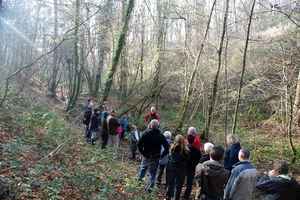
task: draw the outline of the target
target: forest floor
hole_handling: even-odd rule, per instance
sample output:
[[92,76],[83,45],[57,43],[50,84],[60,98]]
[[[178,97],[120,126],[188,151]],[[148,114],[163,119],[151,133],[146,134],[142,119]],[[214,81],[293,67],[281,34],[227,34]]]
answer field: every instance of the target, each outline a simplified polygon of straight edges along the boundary
[[[121,199],[164,199],[164,188],[158,189],[157,187],[151,195],[146,194],[147,187],[146,180],[142,185],[137,179],[140,161],[130,161],[131,155],[129,146],[128,132],[124,140],[120,142],[120,147],[117,156],[110,152],[102,152],[99,140],[94,147],[87,143],[84,138],[84,127],[81,123],[82,111],[86,98],[80,98],[74,110],[66,114],[63,110],[65,106],[64,101],[52,99],[46,92],[38,92],[32,89],[17,97],[13,98],[7,103],[6,108],[0,108],[1,115],[0,120],[0,149],[2,153],[0,157],[0,199]],[[237,132],[241,140],[241,145],[251,150],[251,160],[257,168],[260,176],[272,169],[274,161],[281,159],[289,161],[291,152],[288,140],[282,133],[279,125],[272,122],[266,122],[258,126],[250,128],[244,127]],[[216,126],[209,140],[224,147],[224,134]],[[296,161],[290,168],[290,174],[300,182],[300,160],[298,155]],[[293,133],[293,141],[299,153],[300,149],[299,133],[296,129]],[[251,199],[261,199],[262,194],[255,189]],[[161,110],[162,116],[167,122],[170,112]]]

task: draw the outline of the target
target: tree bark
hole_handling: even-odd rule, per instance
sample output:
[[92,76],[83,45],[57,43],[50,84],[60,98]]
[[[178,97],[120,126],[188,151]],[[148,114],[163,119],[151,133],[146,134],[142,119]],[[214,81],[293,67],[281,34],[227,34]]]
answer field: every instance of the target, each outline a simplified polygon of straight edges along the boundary
[[237,102],[236,103],[234,116],[233,121],[232,133],[235,133],[236,129],[237,120],[237,116],[239,107],[241,92],[243,84],[243,79],[246,66],[247,54],[249,40],[251,28],[251,24],[256,0],[253,0],[252,6],[249,18],[248,26],[247,30],[247,34],[245,44],[244,54],[243,59],[243,63],[241,75],[238,92]]
[[194,80],[195,75],[197,70],[200,59],[204,46],[204,42],[205,42],[208,35],[210,25],[213,12],[216,4],[216,0],[214,0],[213,5],[212,5],[208,21],[206,28],[205,34],[202,41],[200,48],[198,52],[197,57],[194,64],[194,68],[191,75],[184,95],[184,99],[182,105],[180,117],[178,122],[178,126],[176,129],[177,132],[180,132],[182,128],[186,115],[190,99],[190,97],[192,90],[192,84]]
[[229,6],[229,0],[226,0],[226,8],[223,21],[222,33],[218,50],[218,66],[216,74],[214,78],[212,93],[212,96],[208,105],[208,110],[207,117],[204,130],[203,131],[200,137],[204,139],[208,139],[208,137],[212,120],[213,119],[213,115],[216,99],[217,98],[218,84],[219,75],[221,70],[222,60],[222,56],[223,44],[226,32],[227,22]]
[[128,0],[128,2],[126,8],[120,33],[118,40],[116,49],[114,55],[111,66],[110,67],[106,77],[104,89],[103,93],[102,98],[100,101],[100,105],[104,105],[104,102],[106,102],[108,98],[111,88],[113,81],[114,75],[116,71],[120,57],[122,50],[124,46],[124,43],[126,39],[126,37],[128,26],[130,20],[130,16],[134,6],[134,0]]

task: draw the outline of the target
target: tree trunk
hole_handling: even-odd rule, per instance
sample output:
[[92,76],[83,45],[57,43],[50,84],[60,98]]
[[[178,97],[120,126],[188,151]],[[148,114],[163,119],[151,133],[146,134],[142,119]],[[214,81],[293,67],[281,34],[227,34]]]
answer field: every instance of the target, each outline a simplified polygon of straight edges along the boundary
[[194,68],[191,75],[189,80],[187,86],[184,96],[184,99],[182,105],[180,117],[178,122],[178,126],[176,130],[178,132],[180,132],[182,128],[186,115],[186,114],[188,107],[191,93],[192,89],[192,84],[194,80],[195,75],[197,70],[200,59],[204,46],[204,42],[205,42],[208,35],[210,25],[213,12],[216,4],[216,0],[214,0],[214,2],[211,8],[211,9],[207,25],[204,37],[203,39],[194,64]]
[[229,6],[229,0],[226,0],[226,8],[223,21],[222,33],[218,50],[218,66],[216,74],[214,80],[213,85],[212,94],[208,107],[207,119],[206,120],[205,127],[201,135],[201,138],[206,139],[208,139],[208,137],[213,116],[214,109],[217,96],[218,86],[218,81],[222,63],[222,56],[223,44],[226,32],[228,14]]
[[249,40],[251,28],[251,24],[256,0],[253,0],[253,2],[249,18],[248,26],[247,30],[247,34],[245,44],[244,54],[243,59],[243,63],[241,76],[239,85],[238,94],[235,110],[233,121],[233,124],[232,133],[235,133],[236,129],[237,117],[239,107],[241,92],[243,84],[243,79],[246,66],[247,52]]
[[78,97],[81,82],[80,79],[81,79],[80,75],[81,73],[79,59],[79,41],[78,37],[79,27],[79,10],[80,0],[75,0],[75,16],[74,21],[75,25],[74,36],[74,57],[73,72],[73,76],[70,77],[72,81],[70,84],[71,84],[70,91],[70,100],[69,98],[67,110],[68,111],[73,108],[74,104],[75,104]]
[[116,71],[121,53],[124,46],[124,43],[126,39],[126,35],[128,27],[129,22],[130,20],[130,16],[134,6],[134,0],[128,0],[128,2],[126,8],[120,33],[118,40],[117,45],[111,65],[108,71],[106,79],[103,93],[102,98],[100,102],[100,105],[104,105],[104,102],[106,102],[108,98],[113,81],[114,75]]
[[[55,50],[53,56],[52,70],[51,79],[50,88],[50,92],[53,97],[55,96],[55,93],[57,85],[58,66],[58,52],[59,51]],[[57,40],[58,34],[58,24],[57,7],[57,0],[54,0],[54,33],[54,37],[53,41],[55,41]],[[54,49],[57,44],[54,42]]]

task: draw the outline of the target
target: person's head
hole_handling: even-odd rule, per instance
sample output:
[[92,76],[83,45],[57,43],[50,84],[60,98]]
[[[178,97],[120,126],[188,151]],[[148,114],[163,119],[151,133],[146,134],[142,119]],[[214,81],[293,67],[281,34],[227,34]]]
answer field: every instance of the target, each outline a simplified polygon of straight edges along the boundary
[[250,152],[249,149],[244,148],[240,149],[238,156],[239,160],[240,161],[249,160],[250,156]]
[[188,135],[193,135],[195,138],[196,134],[196,129],[194,127],[190,127],[188,130]]
[[122,120],[123,118],[125,121],[126,117],[127,116],[122,116]]
[[103,106],[104,110],[105,111],[109,111],[109,107],[106,105]]
[[214,146],[212,143],[208,142],[204,144],[204,150],[206,154],[209,154],[211,150]]
[[232,134],[228,134],[226,138],[227,144],[230,146],[238,142],[238,137],[237,139],[236,135],[231,133]]
[[131,128],[132,131],[136,131],[137,129],[138,128],[134,125],[132,125]]
[[221,146],[217,145],[218,146],[215,146],[211,149],[210,154],[210,159],[214,161],[220,162],[222,159],[224,154],[224,150]]
[[167,139],[171,139],[172,135],[173,134],[169,131],[166,131],[165,130],[164,135],[166,138]]
[[99,114],[100,113],[100,109],[99,108],[95,108],[94,110],[94,114],[95,113]]
[[150,110],[152,114],[156,113],[156,109],[153,105]]
[[179,135],[176,136],[174,140],[174,142],[171,148],[171,151],[174,152],[175,148],[177,147],[181,148],[180,149],[181,154],[183,151],[187,153],[189,153],[189,149],[186,144],[185,140],[183,136],[179,134]]
[[196,138],[192,135],[188,135],[187,138],[187,140],[189,144],[193,144],[193,143],[195,139]]
[[117,116],[117,109],[116,111],[115,109],[111,111],[111,115],[115,117]]
[[103,117],[105,120],[109,115],[110,114],[106,111],[105,110]]
[[88,99],[88,103],[92,103],[93,102],[92,99]]
[[278,160],[280,161],[276,161],[274,165],[274,170],[278,175],[287,174],[288,174],[289,169],[288,164],[287,162],[283,160]]
[[93,102],[89,102],[88,105],[89,108],[93,108],[94,105]]
[[150,128],[157,129],[159,128],[159,121],[157,119],[153,119],[150,123]]

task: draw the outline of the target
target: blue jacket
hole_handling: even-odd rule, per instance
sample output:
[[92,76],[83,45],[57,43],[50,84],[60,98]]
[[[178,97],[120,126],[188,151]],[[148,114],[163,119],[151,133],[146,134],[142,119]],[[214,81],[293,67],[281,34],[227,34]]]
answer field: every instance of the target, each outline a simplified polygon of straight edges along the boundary
[[225,158],[224,164],[224,168],[230,171],[232,170],[234,164],[238,163],[239,162],[238,157],[239,150],[241,149],[240,143],[238,142],[234,144],[229,147],[225,152],[226,157]]
[[120,121],[121,126],[123,131],[127,130],[126,129],[126,124],[129,118],[130,118],[128,115],[126,119],[123,119],[123,117]]
[[271,177],[267,174],[259,180],[256,184],[256,188],[260,190],[265,192],[265,196],[264,196],[263,200],[299,200],[300,198],[300,186],[298,182],[293,178],[287,179],[280,176],[276,177]]
[[251,162],[247,161],[242,161],[237,164],[233,169],[230,177],[226,185],[226,189],[224,199],[226,200],[230,199],[239,200],[249,200],[256,183],[257,179],[257,170],[256,168]]
[[[159,164],[162,165],[167,165],[167,164],[169,160],[169,155],[168,154],[166,155],[162,158],[163,159],[159,161]],[[169,149],[173,143],[170,139],[167,139],[169,145]],[[161,150],[161,155],[164,151],[164,148],[162,145]]]

